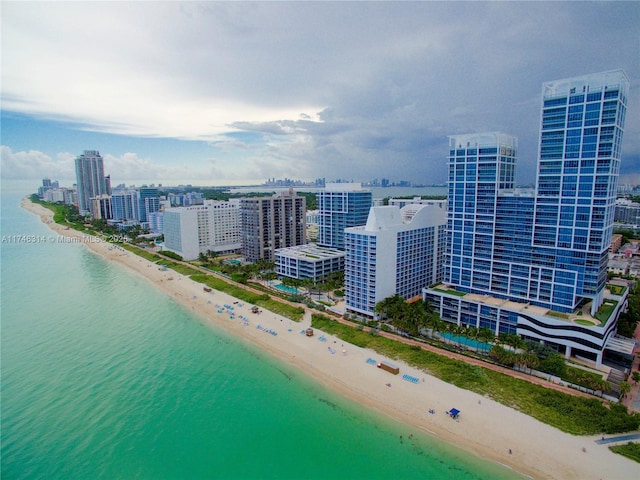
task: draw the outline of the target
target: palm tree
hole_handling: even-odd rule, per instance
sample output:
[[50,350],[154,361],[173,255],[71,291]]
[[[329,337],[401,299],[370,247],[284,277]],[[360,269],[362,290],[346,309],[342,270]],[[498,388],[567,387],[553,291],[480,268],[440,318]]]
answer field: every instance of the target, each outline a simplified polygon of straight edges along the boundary
[[512,334],[513,338],[512,340],[514,349],[516,350],[520,349],[524,349],[526,346],[526,344],[522,337],[516,334]]
[[450,345],[451,344],[453,343],[453,335],[454,335],[457,328],[457,324],[450,322],[445,322],[444,327],[444,329],[445,333],[449,334],[448,339],[446,335],[445,337],[449,340]]
[[517,361],[517,365],[524,369],[529,369],[529,372],[531,375],[532,369],[537,368],[539,364],[539,360],[537,356],[533,354],[527,353],[523,353],[521,354],[516,354]]
[[483,347],[484,349],[484,345],[491,345],[495,340],[495,336],[494,331],[487,327],[481,327],[478,334],[478,339],[483,342]]
[[530,372],[529,373],[534,369],[538,368],[540,364],[540,360],[538,356],[534,354],[528,354],[528,359],[529,357],[528,364]]
[[444,331],[445,325],[444,326],[444,322],[438,315],[434,315],[430,318],[432,331],[433,334],[437,334]]
[[456,330],[456,334],[458,337],[457,342],[459,346],[463,345],[468,348],[467,337],[467,332],[468,328],[466,324],[461,323],[457,326]]
[[[307,277],[302,280],[302,285],[306,290],[309,297],[310,298],[311,298],[313,290],[318,288],[314,279],[310,277]],[[320,296],[320,295],[319,291],[317,292],[318,296],[318,300]]]
[[631,387],[630,383],[626,381],[622,381],[619,385],[621,398],[624,399],[629,392],[631,391]]
[[473,340],[477,351],[477,342],[479,334],[479,330],[478,328],[474,326],[470,326],[467,330],[467,335],[470,340]]
[[403,298],[397,294],[395,295],[388,297],[381,301],[376,304],[374,308],[374,312],[378,316],[382,318],[387,318],[391,319],[396,318],[401,318],[403,309],[406,304]]
[[263,280],[267,282],[274,280],[277,278],[277,274],[275,272],[271,271],[268,271],[261,274],[262,281]]
[[602,396],[605,392],[609,392],[611,389],[611,384],[607,381],[603,379],[600,379],[595,382],[594,389],[600,391]]

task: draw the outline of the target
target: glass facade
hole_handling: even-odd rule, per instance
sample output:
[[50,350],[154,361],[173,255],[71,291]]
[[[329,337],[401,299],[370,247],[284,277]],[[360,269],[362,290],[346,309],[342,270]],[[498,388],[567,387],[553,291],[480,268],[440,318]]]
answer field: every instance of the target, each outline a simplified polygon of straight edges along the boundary
[[629,81],[624,72],[618,70],[545,83],[542,97],[538,170],[535,190],[526,191],[513,188],[517,144],[513,137],[495,133],[451,137],[449,152],[449,208],[447,221],[448,237],[443,285],[423,290],[423,298],[431,303],[443,320],[464,325],[489,328],[495,333],[515,333],[560,347],[568,358],[573,350],[600,365],[609,338],[614,334],[619,311],[613,312],[601,329],[580,325],[568,320],[571,314],[589,306],[593,317],[604,301],[608,253],[611,240]]
[[159,210],[159,197],[158,188],[154,187],[141,187],[139,190],[140,203],[139,201],[140,214],[139,217],[141,222],[147,222],[149,213],[158,212]]
[[377,237],[369,232],[353,232],[347,231],[345,235],[346,250],[345,263],[345,294],[346,302],[354,311],[365,312],[373,312],[376,304]]
[[535,195],[518,192],[514,187],[517,142],[515,138],[501,133],[491,133],[451,137],[449,153],[449,183],[448,242],[444,281],[462,292],[485,294],[544,307],[560,312],[570,313],[585,299],[593,300],[593,312],[600,306],[606,279],[606,263],[612,232],[628,82],[623,72],[615,71],[546,83],[543,92],[538,171]]
[[[485,133],[487,134],[456,136],[450,138],[449,167],[448,216],[447,220],[448,240],[445,267],[445,282],[457,286],[462,292],[488,291],[492,284],[493,255],[496,250],[501,251],[498,258],[503,258],[505,247],[511,239],[506,237],[511,226],[506,223],[502,227],[498,222],[500,212],[506,208],[508,202],[499,202],[499,195],[506,191],[512,191],[515,185],[515,169],[517,150],[517,141],[515,137],[499,133]],[[509,266],[499,266],[494,283],[500,283],[500,275],[509,275]],[[505,294],[509,290],[505,284]]]
[[124,221],[140,221],[140,216],[139,198],[137,190],[114,190],[111,196],[111,217],[113,220]]
[[554,260],[555,266],[551,302],[559,311],[571,311],[582,298],[592,298],[595,310],[600,306],[606,278],[606,262],[612,233],[618,177],[620,165],[620,150],[624,126],[629,80],[622,71],[612,71],[545,83],[543,89],[540,147],[533,232],[533,245],[540,248],[540,255]]
[[348,190],[325,190],[317,193],[318,221],[318,245],[345,250],[344,229],[366,224],[369,211],[372,205],[372,192],[358,189]]
[[99,196],[109,194],[104,173],[103,159],[98,151],[93,151],[87,150],[75,159],[78,206],[80,214],[86,214],[91,213],[92,205],[91,198]]

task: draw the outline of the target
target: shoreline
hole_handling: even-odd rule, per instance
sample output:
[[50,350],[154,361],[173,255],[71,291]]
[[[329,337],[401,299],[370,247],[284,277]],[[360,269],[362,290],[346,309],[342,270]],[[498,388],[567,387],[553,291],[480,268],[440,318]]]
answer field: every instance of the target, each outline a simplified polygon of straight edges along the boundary
[[[449,443],[482,459],[504,465],[519,474],[536,478],[573,479],[616,479],[635,478],[640,470],[639,464],[610,451],[607,445],[595,444],[600,436],[579,437],[564,433],[506,406],[472,392],[460,389],[395,360],[401,366],[401,375],[394,376],[368,363],[370,358],[380,361],[386,359],[371,350],[360,348],[318,331],[313,338],[299,333],[310,325],[310,313],[299,323],[266,311],[259,315],[250,312],[251,307],[220,291],[205,292],[202,285],[172,270],[161,271],[157,265],[115,245],[52,222],[53,212],[24,198],[21,206],[36,215],[55,232],[83,244],[91,251],[140,275],[209,324],[228,331],[243,341],[247,341],[280,360],[299,369],[322,385],[376,412]],[[463,412],[457,422],[443,413],[454,406]],[[227,309],[219,312],[221,305],[234,306],[235,318],[231,319]],[[417,383],[402,380],[402,373],[419,379]],[[278,335],[269,335],[268,330],[276,331]],[[319,341],[319,336],[326,337],[326,342]]]

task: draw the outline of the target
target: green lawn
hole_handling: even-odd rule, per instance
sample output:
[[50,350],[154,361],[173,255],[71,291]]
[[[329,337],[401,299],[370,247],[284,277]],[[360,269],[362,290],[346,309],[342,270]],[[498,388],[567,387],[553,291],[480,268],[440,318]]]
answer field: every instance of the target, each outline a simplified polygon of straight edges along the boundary
[[618,433],[637,429],[640,424],[640,414],[629,414],[624,406],[616,404],[604,404],[596,398],[578,397],[553,390],[485,368],[473,365],[394,340],[371,334],[360,329],[341,324],[325,316],[314,314],[312,322],[313,327],[338,337],[345,341],[364,348],[370,348],[387,357],[403,361],[451,384],[489,397],[570,434],[582,435],[602,433]]
[[432,288],[431,290],[432,290],[443,293],[461,297],[465,296],[466,294],[465,292],[461,292],[454,290],[448,290],[436,288]]
[[606,287],[611,293],[613,295],[619,296],[623,294],[626,289],[626,287],[618,285],[615,285],[607,284]]
[[622,455],[635,461],[636,462],[640,463],[640,444],[638,443],[630,442],[623,445],[619,445],[610,447],[610,450],[618,454]]
[[[488,396],[499,402],[517,409],[543,422],[572,434],[618,433],[637,429],[640,425],[640,413],[629,414],[624,406],[616,404],[605,404],[594,398],[577,397],[546,388],[481,367],[473,365],[396,341],[341,324],[323,315],[313,314],[313,327],[337,336],[347,342],[366,348],[370,348],[388,357],[399,359],[456,386]],[[124,245],[127,249],[140,256],[157,263],[164,263],[170,268],[212,288],[229,294],[245,302],[259,306],[298,322],[304,316],[304,309],[272,299],[269,295],[252,292],[216,277],[203,274],[194,268],[163,259],[154,253]],[[600,321],[606,321],[616,305],[608,303],[601,307],[599,314],[606,315],[606,320],[596,316]],[[638,444],[629,444],[624,454],[635,460],[638,456]],[[66,224],[60,210],[49,204],[43,204],[54,211],[54,222]],[[452,295],[465,296],[463,292],[435,289]],[[73,228],[86,232],[84,225],[72,224]],[[622,447],[611,447],[615,451]]]
[[608,321],[611,315],[617,304],[617,301],[607,300],[601,305],[598,311],[595,315],[595,318],[599,320],[604,324]]
[[126,243],[122,243],[124,244],[120,244],[121,247],[149,261],[156,263],[160,262],[161,263],[168,263],[164,259],[155,253],[136,247]]
[[593,321],[581,319],[574,319],[573,322],[580,325],[587,326],[594,326],[596,325]]

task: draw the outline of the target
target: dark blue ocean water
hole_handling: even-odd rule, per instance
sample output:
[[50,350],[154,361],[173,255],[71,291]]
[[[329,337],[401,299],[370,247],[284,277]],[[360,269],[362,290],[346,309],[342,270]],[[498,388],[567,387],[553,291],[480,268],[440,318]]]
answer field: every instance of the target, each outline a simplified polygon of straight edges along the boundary
[[[2,194],[1,311],[2,479],[201,479],[518,479],[512,472],[366,410],[328,391],[286,364],[282,364],[238,338],[212,328],[138,276],[87,251],[82,245],[58,243],[55,234],[35,216],[19,207],[21,193]],[[16,240],[22,235],[40,239],[36,243]]]

